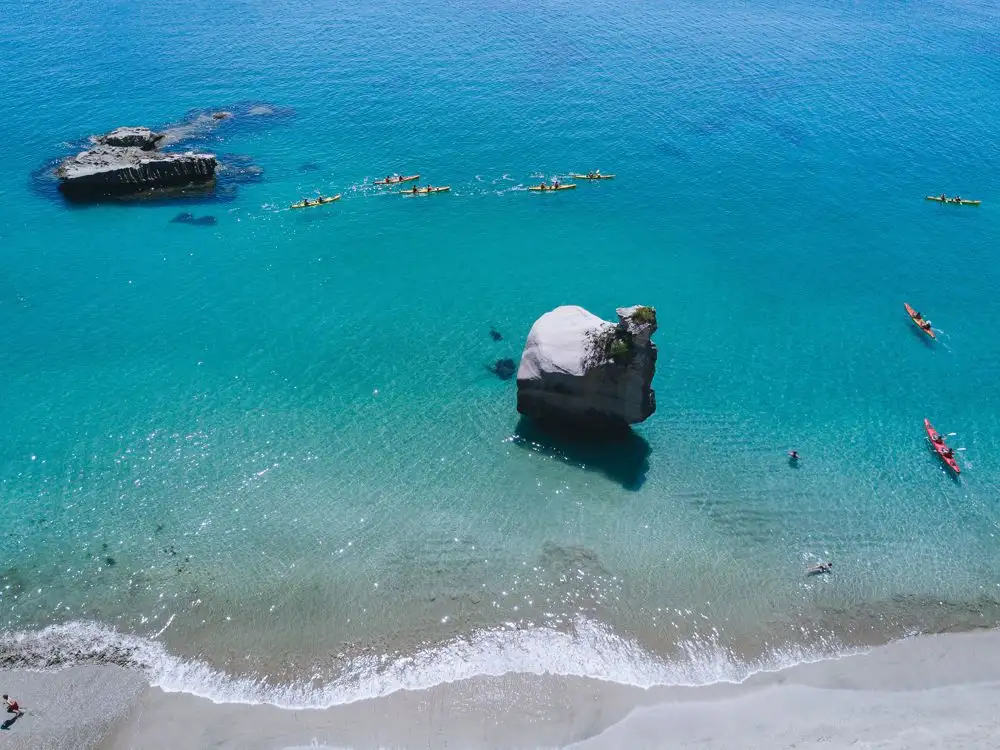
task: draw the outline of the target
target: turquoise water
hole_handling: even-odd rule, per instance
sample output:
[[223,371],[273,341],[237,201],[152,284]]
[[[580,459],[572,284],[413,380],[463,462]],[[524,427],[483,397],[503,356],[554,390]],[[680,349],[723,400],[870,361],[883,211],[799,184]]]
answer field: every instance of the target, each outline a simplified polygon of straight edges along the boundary
[[[610,679],[651,683],[678,675],[648,664],[678,665],[716,647],[736,662],[777,658],[816,641],[841,649],[923,630],[998,624],[1000,455],[997,316],[1000,273],[995,262],[999,60],[996,7],[983,1],[888,7],[826,3],[549,3],[525,7],[444,2],[319,7],[254,1],[230,8],[207,3],[9,7],[0,21],[0,63],[7,90],[0,195],[0,360],[5,428],[0,444],[0,492],[9,511],[3,540],[2,619],[9,632],[46,630],[53,649],[125,643],[155,636],[183,664],[338,686],[351,673],[358,694],[377,689],[364,658],[424,654],[414,684],[477,671],[585,669]],[[579,304],[608,319],[619,305],[653,304],[660,314],[657,411],[628,444],[607,449],[539,444],[514,411],[515,387],[485,370],[498,357],[517,357],[533,320],[559,304]],[[206,204],[68,206],[38,171],[87,135],[123,124],[165,125],[193,110],[229,108],[240,114],[201,141],[217,153],[249,155],[265,174]],[[542,177],[599,167],[617,179],[546,197],[522,190]],[[924,416],[964,448],[962,480],[948,478],[924,441]],[[453,190],[419,201],[377,191],[371,180],[396,170]],[[344,193],[339,204],[293,213],[286,205],[313,191]],[[932,345],[908,323],[903,300],[926,312],[941,334]],[[981,208],[941,207],[922,198],[943,191],[984,199]],[[180,210],[218,218],[210,228],[169,223]],[[835,576],[804,581],[804,567],[832,558]],[[246,101],[288,108],[294,116],[250,116]],[[784,457],[792,446],[805,457],[797,470]]]

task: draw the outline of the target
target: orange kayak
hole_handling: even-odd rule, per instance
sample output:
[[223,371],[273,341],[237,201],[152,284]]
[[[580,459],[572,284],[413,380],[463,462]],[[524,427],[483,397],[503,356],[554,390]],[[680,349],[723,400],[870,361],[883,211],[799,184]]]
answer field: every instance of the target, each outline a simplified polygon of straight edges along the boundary
[[908,303],[904,303],[904,306],[911,319],[917,327],[932,339],[936,339],[936,335],[930,327],[922,325],[921,321],[925,322],[917,311],[912,308]]
[[925,417],[925,428],[932,447],[933,447],[947,467],[953,471],[957,476],[960,472],[960,468],[955,457],[953,452],[949,453],[949,450],[943,439],[931,424]]

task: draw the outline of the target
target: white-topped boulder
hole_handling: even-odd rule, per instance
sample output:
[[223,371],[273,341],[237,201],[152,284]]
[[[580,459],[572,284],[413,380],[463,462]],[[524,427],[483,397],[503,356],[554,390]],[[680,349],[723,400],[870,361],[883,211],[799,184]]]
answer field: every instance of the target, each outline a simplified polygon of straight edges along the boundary
[[655,395],[651,385],[658,351],[650,338],[657,327],[654,308],[642,306],[618,309],[618,325],[602,319],[579,306],[561,306],[536,320],[528,336],[517,374],[517,408],[520,413],[540,420],[597,429],[621,428],[645,420],[655,411]]

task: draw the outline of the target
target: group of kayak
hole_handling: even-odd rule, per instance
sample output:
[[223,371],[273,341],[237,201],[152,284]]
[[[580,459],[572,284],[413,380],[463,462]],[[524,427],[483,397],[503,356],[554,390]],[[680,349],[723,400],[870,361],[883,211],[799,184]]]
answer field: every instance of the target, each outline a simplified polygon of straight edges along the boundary
[[[547,192],[574,189],[578,186],[574,183],[562,183],[558,178],[554,178],[550,184],[543,182],[537,185],[528,187],[528,191]],[[613,174],[602,174],[600,170],[596,170],[588,173],[570,173],[569,177],[573,179],[584,180],[599,180],[612,179],[616,176]]]
[[[423,187],[419,187],[415,185],[410,188],[399,191],[403,195],[427,195],[451,191],[449,186],[434,186],[430,185]],[[387,175],[384,179],[376,180],[374,184],[380,186],[390,186],[418,180],[420,179],[420,174],[406,176],[394,175]]]
[[[931,445],[944,463],[956,476],[961,472],[953,449],[948,447],[943,437],[935,429],[926,418],[924,422],[926,432]],[[904,303],[904,308],[915,325],[925,334],[932,339],[936,339],[936,335],[932,328],[931,321],[925,318],[922,314],[907,303]]]
[[[948,446],[943,437],[925,417],[924,425],[930,444],[947,468],[953,472],[956,476],[960,474],[961,470],[957,459],[955,450]],[[936,338],[930,321],[908,304],[904,302],[904,308],[911,319],[918,328],[932,339]],[[789,461],[796,466],[800,460],[800,454],[795,450],[790,450],[788,453]],[[810,569],[810,575],[829,572],[829,570]]]
[[[451,186],[435,186],[429,185],[421,187],[415,185],[398,192],[405,196],[419,196],[450,192]],[[393,174],[374,181],[374,185],[382,187],[393,186],[416,181],[420,179],[420,174],[408,175]],[[550,192],[574,189],[578,186],[574,183],[563,183],[556,177],[550,184],[544,182],[538,185],[530,186],[527,190],[539,192]],[[330,197],[325,197],[321,195],[314,199],[304,198],[299,202],[291,205],[290,208],[297,209],[324,205],[340,200],[341,194]],[[586,173],[572,173],[568,176],[574,179],[589,180],[605,180],[614,178],[615,174],[603,174],[599,169]]]

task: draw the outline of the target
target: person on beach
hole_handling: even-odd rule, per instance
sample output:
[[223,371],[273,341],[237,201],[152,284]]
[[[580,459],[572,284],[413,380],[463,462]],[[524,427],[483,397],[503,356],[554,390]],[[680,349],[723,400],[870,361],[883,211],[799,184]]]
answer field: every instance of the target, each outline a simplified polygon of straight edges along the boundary
[[8,694],[3,694],[2,696],[6,709],[7,713],[14,714],[18,716],[23,715],[24,711],[19,708],[19,705],[15,699],[10,698]]

